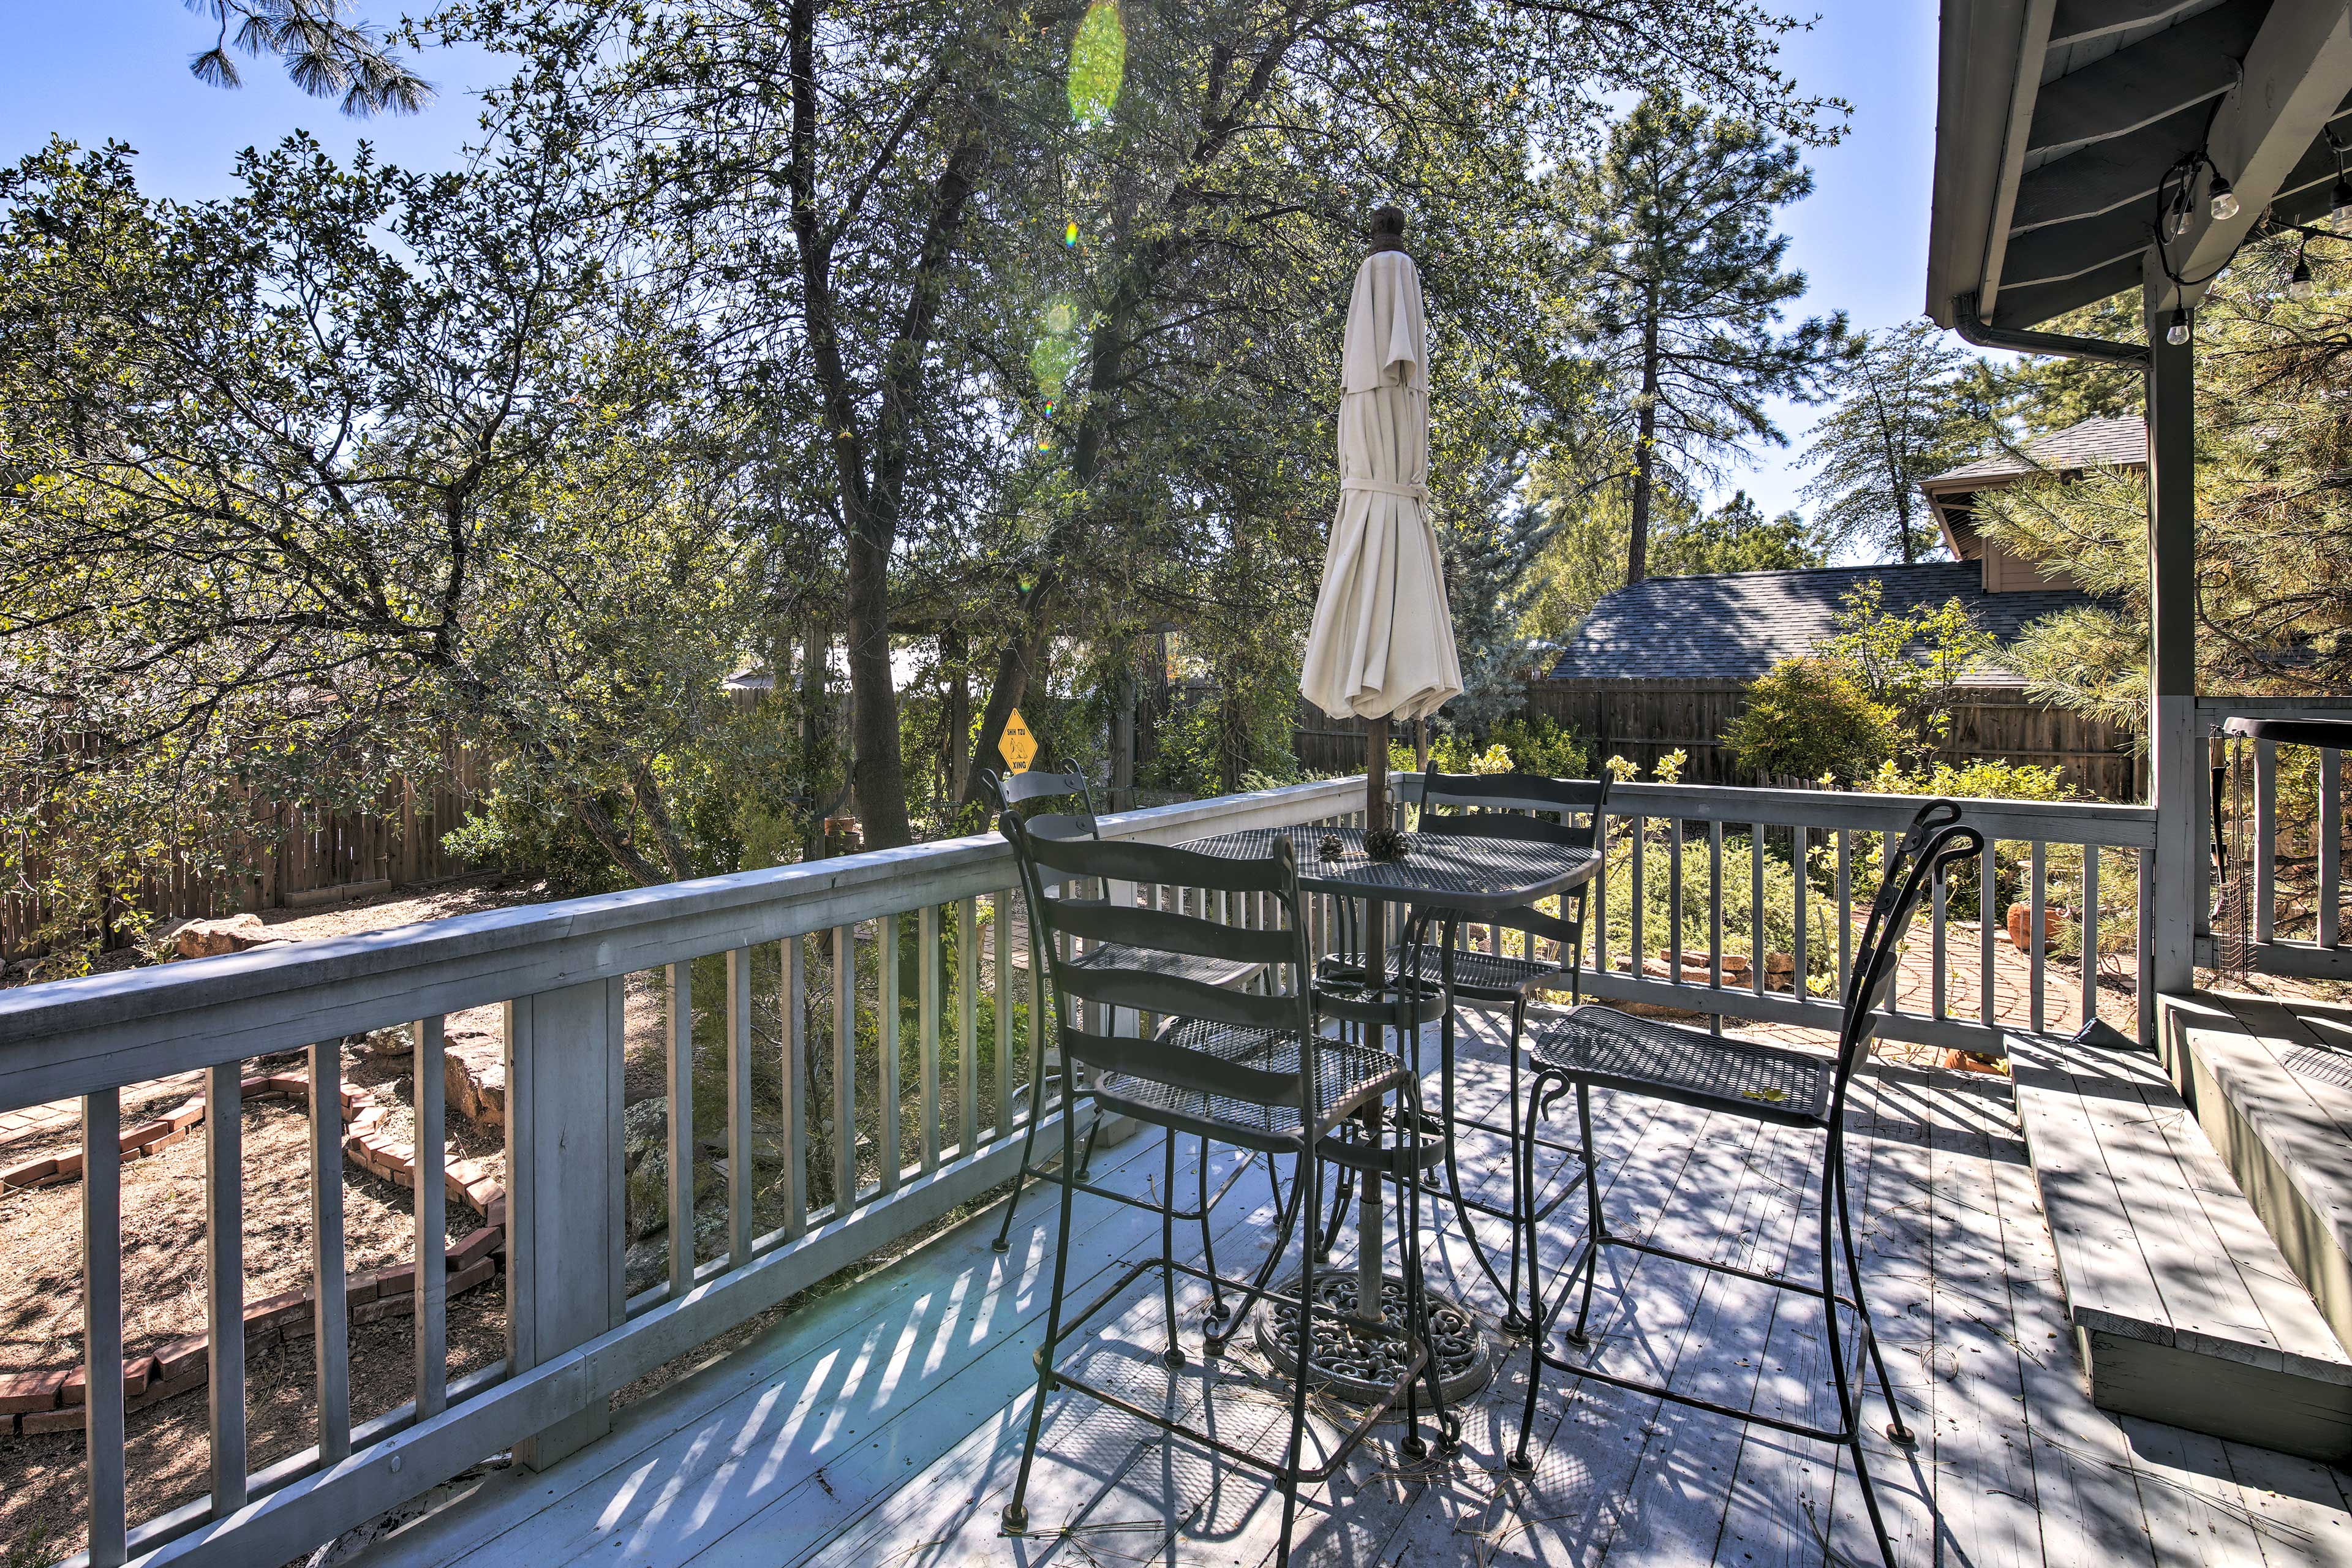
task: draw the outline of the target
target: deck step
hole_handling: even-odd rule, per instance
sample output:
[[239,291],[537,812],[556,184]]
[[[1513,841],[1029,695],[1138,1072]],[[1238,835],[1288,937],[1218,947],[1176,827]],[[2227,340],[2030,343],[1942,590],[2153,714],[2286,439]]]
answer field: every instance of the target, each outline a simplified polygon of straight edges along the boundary
[[2019,1036],[2010,1041],[2017,1105],[2093,1400],[2103,1408],[2330,1462],[2352,1456],[2352,1357],[2347,1355],[2154,1055]]
[[2159,1037],[2172,1075],[2299,1279],[2314,1296],[2340,1344],[2352,1348],[2352,1008],[2225,993],[2201,993],[2194,996],[2162,998]]

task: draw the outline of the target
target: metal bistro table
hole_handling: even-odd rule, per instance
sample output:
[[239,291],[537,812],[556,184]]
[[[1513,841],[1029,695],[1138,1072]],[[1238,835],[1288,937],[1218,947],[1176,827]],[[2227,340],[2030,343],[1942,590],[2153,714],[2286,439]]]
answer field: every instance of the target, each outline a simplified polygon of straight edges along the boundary
[[[1596,851],[1535,842],[1461,835],[1408,835],[1402,858],[1375,861],[1364,850],[1364,828],[1307,825],[1233,833],[1190,842],[1183,847],[1199,853],[1248,859],[1266,856],[1277,837],[1291,840],[1302,890],[1367,903],[1362,959],[1373,984],[1386,978],[1386,904],[1404,904],[1410,909],[1403,941],[1413,959],[1409,973],[1420,973],[1418,948],[1436,924],[1441,952],[1452,947],[1459,922],[1498,914],[1579,887],[1599,874],[1602,858]],[[1384,1227],[1382,1184],[1367,1174],[1359,1205],[1359,1259],[1352,1298],[1373,1323],[1381,1321],[1382,1297],[1397,1295],[1402,1286],[1383,1279]],[[1482,1343],[1463,1348],[1464,1372],[1477,1368],[1476,1384],[1491,1363]],[[1446,1307],[1462,1326],[1475,1322],[1460,1307],[1432,1292],[1429,1303],[1433,1322]],[[1334,1371],[1335,1392],[1371,1380]],[[1400,1039],[1398,1056],[1419,1066],[1418,1041],[1408,1053]],[[1440,1130],[1447,1141],[1454,1134],[1450,1122]],[[1442,1100],[1445,1113],[1452,1110],[1450,1094]]]

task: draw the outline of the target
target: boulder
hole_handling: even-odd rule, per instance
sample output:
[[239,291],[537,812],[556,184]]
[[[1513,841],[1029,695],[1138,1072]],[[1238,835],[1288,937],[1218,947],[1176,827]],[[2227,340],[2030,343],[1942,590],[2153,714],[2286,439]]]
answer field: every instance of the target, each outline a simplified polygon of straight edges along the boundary
[[173,928],[168,936],[173,956],[183,959],[204,958],[291,941],[275,931],[250,911],[221,918],[186,921]]

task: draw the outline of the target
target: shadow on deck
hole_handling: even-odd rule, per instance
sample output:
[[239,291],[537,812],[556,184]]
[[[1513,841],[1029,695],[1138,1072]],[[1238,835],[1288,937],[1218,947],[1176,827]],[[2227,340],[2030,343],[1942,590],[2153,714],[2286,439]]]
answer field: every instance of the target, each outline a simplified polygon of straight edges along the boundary
[[[1003,1538],[996,1521],[1018,1456],[1051,1273],[1053,1203],[1029,1197],[1007,1257],[989,1251],[999,1213],[983,1214],[617,1415],[612,1436],[542,1474],[498,1471],[363,1555],[369,1565],[660,1564],[1259,1563],[1271,1554],[1281,1503],[1263,1481],[1081,1397],[1058,1395],[1048,1415],[1024,1540]],[[2073,1359],[2051,1250],[2005,1082],[1888,1066],[1857,1082],[1853,1156],[1868,1280],[1917,1449],[1880,1445],[1873,1462],[1904,1564],[2352,1564],[2347,1477],[2325,1466],[2094,1409]],[[1307,1496],[1296,1561],[1318,1563],[1453,1563],[1808,1564],[1876,1561],[1851,1474],[1832,1450],[1601,1387],[1548,1386],[1538,1407],[1538,1470],[1523,1480],[1503,1469],[1524,1394],[1525,1355],[1518,1346],[1471,1413],[1462,1453],[1416,1468],[1377,1434],[1341,1477]],[[1602,1096],[1597,1107],[1612,1226],[1769,1270],[1810,1271],[1816,1146],[1780,1131]],[[1831,1404],[1818,1322],[1780,1292],[1619,1252],[1603,1268],[1604,1359],[1729,1403],[1821,1419]],[[1147,1279],[1103,1318],[1083,1352],[1090,1378],[1120,1380],[1137,1397],[1209,1408],[1226,1436],[1276,1444],[1287,1420],[1278,1392],[1244,1355],[1171,1375],[1160,1367],[1158,1287]],[[1150,1215],[1080,1198],[1068,1293],[1082,1301],[1159,1240]],[[1266,1181],[1250,1174],[1217,1211],[1219,1264],[1235,1274],[1262,1256],[1273,1222]],[[1491,1314],[1500,1305],[1450,1229],[1429,1250],[1440,1286]],[[1157,1133],[1097,1157],[1096,1177],[1142,1191],[1160,1179]],[[1499,1048],[1475,1026],[1471,1100],[1496,1092]],[[1580,1205],[1567,1205],[1549,1229],[1545,1265],[1556,1269],[1578,1238]],[[1467,1143],[1465,1179],[1503,1181],[1500,1143]],[[1179,1293],[1195,1345],[1201,1294]]]

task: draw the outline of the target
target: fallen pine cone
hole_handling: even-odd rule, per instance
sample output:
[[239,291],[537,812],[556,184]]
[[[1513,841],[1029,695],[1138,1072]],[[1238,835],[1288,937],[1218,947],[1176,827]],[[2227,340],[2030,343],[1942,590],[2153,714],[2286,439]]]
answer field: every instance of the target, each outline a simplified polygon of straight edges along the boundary
[[1399,860],[1404,858],[1407,848],[1407,838],[1403,833],[1392,827],[1383,827],[1370,831],[1365,835],[1364,848],[1369,858],[1377,861]]

